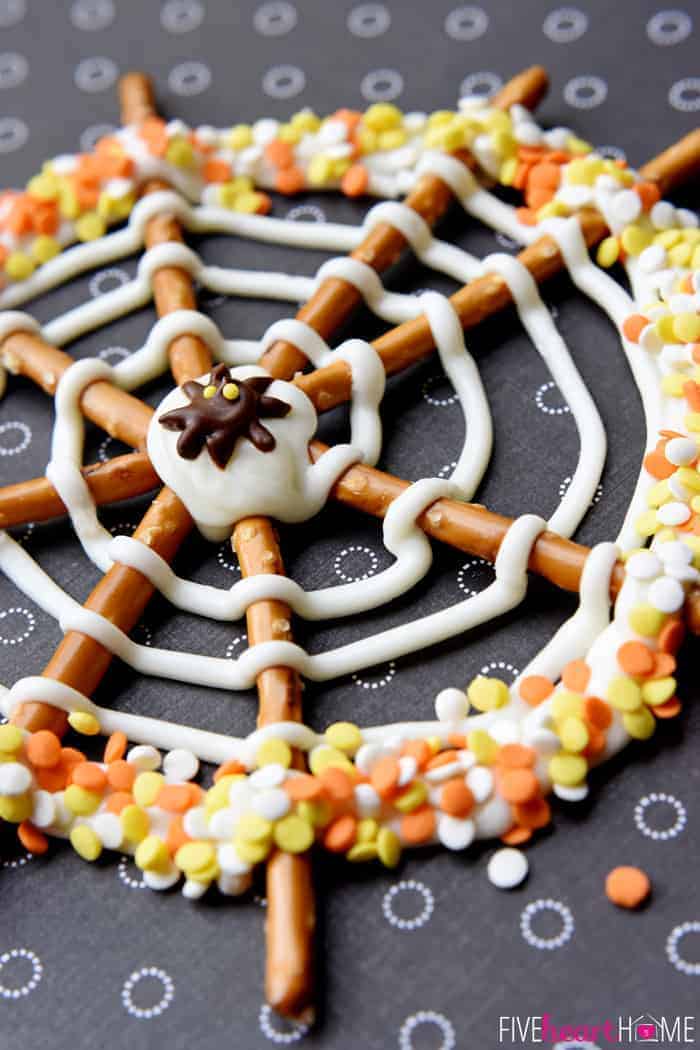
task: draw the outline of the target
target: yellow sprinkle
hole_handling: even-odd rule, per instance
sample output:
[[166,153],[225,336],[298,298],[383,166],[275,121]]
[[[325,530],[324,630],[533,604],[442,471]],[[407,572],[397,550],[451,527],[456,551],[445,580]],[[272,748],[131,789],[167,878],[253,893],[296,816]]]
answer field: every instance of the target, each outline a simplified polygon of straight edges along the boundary
[[314,830],[311,824],[296,814],[289,814],[275,824],[273,835],[275,843],[281,850],[291,853],[300,853],[309,849],[315,840]]
[[493,109],[485,118],[483,122],[486,129],[491,132],[509,132],[512,128],[512,123],[509,114],[501,110]]
[[252,865],[262,862],[269,854],[271,847],[271,840],[269,839],[262,842],[252,842],[242,839],[236,838],[234,842],[236,851],[242,860]]
[[404,145],[407,140],[407,133],[401,128],[395,128],[393,129],[380,132],[378,138],[378,143],[379,149],[385,151],[397,149]]
[[246,124],[239,124],[232,128],[227,137],[227,142],[230,148],[234,150],[240,150],[245,148],[253,143],[253,135],[251,127]]
[[234,210],[238,212],[250,214],[255,214],[259,212],[265,199],[263,194],[256,192],[245,192],[238,195],[235,199],[234,206]]
[[257,765],[262,766],[270,764],[278,764],[288,769],[291,763],[292,755],[291,749],[289,745],[284,739],[278,738],[268,738],[262,742],[257,751],[256,757]]
[[499,170],[499,182],[506,187],[512,185],[518,166],[518,161],[514,156],[504,161]]
[[677,338],[683,342],[695,342],[700,340],[700,317],[697,313],[685,312],[676,315],[673,324],[674,332]]
[[203,397],[206,399],[211,399],[216,395],[217,389],[216,385],[210,384],[205,387],[203,393]]
[[376,103],[368,108],[363,117],[363,123],[373,130],[381,132],[400,127],[402,120],[402,113],[400,109],[391,103]]
[[607,690],[607,700],[615,709],[623,711],[635,711],[640,707],[642,700],[641,689],[633,679],[622,676],[617,676],[610,680]]
[[153,805],[165,781],[164,776],[160,773],[153,771],[145,771],[136,776],[133,786],[132,792],[136,803],[141,806],[146,807]]
[[70,714],[68,718],[68,722],[74,730],[82,735],[91,736],[99,734],[100,730],[100,725],[96,717],[89,712],[81,711],[75,711]]
[[53,200],[57,198],[59,194],[60,184],[58,179],[48,171],[44,173],[33,177],[27,184],[27,191],[34,197],[44,200]]
[[565,216],[569,214],[569,209],[560,201],[553,199],[539,209],[536,214],[539,221],[553,217]]
[[670,527],[661,528],[655,535],[658,543],[662,543],[674,541],[676,538],[676,533],[674,529]]
[[97,810],[101,802],[101,795],[95,792],[93,792],[74,784],[70,784],[63,793],[63,801],[67,808],[73,813],[80,816],[89,816]]
[[622,246],[627,253],[633,256],[639,255],[653,240],[653,233],[636,224],[632,224],[623,231],[621,237]]
[[80,214],[80,206],[75,192],[72,186],[66,181],[61,183],[59,193],[59,210],[62,217],[66,219],[73,220],[77,219]]
[[615,236],[607,236],[600,244],[598,248],[596,258],[599,265],[605,268],[612,267],[619,257],[620,246],[618,240]]
[[653,535],[659,529],[659,524],[655,510],[650,510],[644,512],[635,519],[635,528],[639,535],[645,537]]
[[632,630],[644,637],[649,637],[656,636],[661,629],[666,619],[666,615],[649,604],[641,603],[633,608],[630,612],[628,621]]
[[668,251],[668,256],[670,264],[675,267],[686,267],[690,262],[693,251],[692,246],[684,242],[676,245]]
[[492,678],[485,676],[477,676],[470,684],[467,690],[467,696],[472,706],[480,711],[490,711],[504,706],[509,700],[509,689],[505,682],[497,678]]
[[416,780],[394,800],[394,805],[401,813],[410,813],[424,803],[427,797],[427,789],[424,781]]
[[35,268],[35,264],[32,258],[26,253],[19,251],[14,251],[9,254],[5,262],[5,271],[10,278],[15,281],[22,281],[28,279],[33,273]]
[[700,474],[696,469],[687,467],[677,468],[675,476],[683,486],[692,491],[700,492]]
[[692,497],[690,503],[691,509],[696,513],[700,513],[700,495]]
[[637,711],[623,714],[622,720],[625,728],[631,737],[642,740],[650,738],[654,733],[656,726],[655,719],[647,707],[642,707]]
[[30,793],[12,796],[0,796],[0,817],[10,823],[19,824],[31,817],[33,810],[33,801]]
[[360,127],[356,137],[359,149],[362,154],[375,153],[378,149],[379,141],[379,137],[377,133],[371,129],[366,127]]
[[169,867],[170,855],[164,840],[156,835],[149,835],[140,842],[135,852],[134,858],[136,866],[145,871],[161,871]]
[[439,753],[442,749],[442,741],[440,737],[432,736],[425,739],[426,744],[428,745],[433,755]]
[[656,243],[667,249],[672,248],[682,240],[682,232],[677,229],[668,229],[656,234],[654,238],[655,243]]
[[661,386],[662,392],[668,396],[675,397],[683,397],[683,387],[688,378],[684,375],[679,373],[670,373],[662,377]]
[[102,843],[95,831],[87,825],[82,824],[72,828],[70,834],[70,841],[72,846],[82,859],[92,862],[98,859],[102,851]]
[[193,166],[195,159],[195,153],[192,144],[186,139],[176,136],[170,142],[167,148],[165,156],[168,163],[181,168],[189,168]]
[[106,233],[106,225],[103,219],[95,212],[87,212],[76,220],[75,229],[78,239],[83,242],[88,242],[99,239]]
[[476,758],[479,763],[488,764],[494,761],[499,748],[499,746],[486,730],[480,729],[470,731],[467,737],[468,746]]
[[236,833],[238,837],[246,841],[258,843],[269,840],[272,833],[273,826],[270,821],[254,813],[244,813],[241,817],[238,824]]
[[10,724],[0,725],[0,751],[13,754],[20,750],[23,744],[23,734],[19,728]]
[[591,144],[584,140],[574,135],[570,135],[567,140],[567,147],[568,151],[574,154],[585,154],[590,152],[593,148]]
[[277,136],[278,139],[291,145],[295,145],[300,141],[303,136],[303,129],[296,127],[291,123],[281,125],[278,129]]
[[297,804],[296,811],[298,815],[316,828],[321,828],[326,826],[330,821],[333,815],[332,808],[329,803],[324,800],[320,800],[315,802],[303,801]]
[[589,741],[589,732],[583,720],[571,717],[565,719],[559,727],[559,736],[563,747],[570,752],[579,752],[585,749]]
[[447,151],[453,151],[459,148],[464,142],[464,134],[461,128],[457,125],[429,127],[424,136],[424,145],[430,149],[439,149]]
[[325,185],[331,180],[333,168],[332,159],[325,154],[319,153],[311,159],[307,169],[307,180],[309,185],[321,187]]
[[309,756],[309,768],[314,775],[319,775],[324,769],[337,766],[348,771],[353,771],[354,767],[343,751],[336,748],[325,745],[321,745],[312,750]]
[[356,843],[346,854],[347,861],[358,863],[371,861],[378,856],[378,845],[374,843]]
[[652,706],[665,703],[669,699],[674,696],[676,689],[676,679],[670,676],[646,682],[642,686],[642,697],[644,702]]
[[656,319],[654,326],[657,333],[664,343],[674,343],[678,341],[675,332],[675,317],[671,314],[665,314]]
[[661,506],[673,498],[668,485],[668,481],[665,480],[658,483],[651,488],[647,496],[647,501],[650,507],[657,508]]
[[192,841],[181,846],[175,855],[175,864],[189,877],[201,876],[206,870],[216,863],[216,853],[214,847],[209,843],[202,841]]
[[222,393],[225,399],[232,401],[239,397],[239,388],[236,383],[231,382],[225,384],[222,390]]
[[120,821],[125,839],[134,844],[141,842],[148,834],[150,826],[148,814],[140,807],[134,804],[125,807],[120,814]]
[[218,810],[226,807],[229,803],[229,792],[231,784],[236,780],[243,778],[243,774],[224,776],[212,786],[206,793],[204,800],[204,806],[208,818]]
[[60,243],[53,237],[46,235],[41,235],[34,240],[31,247],[32,254],[38,263],[45,263],[60,253],[61,249]]
[[684,422],[686,429],[694,433],[699,432],[700,430],[700,412],[690,412],[685,415]]
[[549,767],[549,774],[553,782],[565,786],[576,786],[584,781],[588,767],[586,761],[582,756],[569,754],[562,752],[550,758]]
[[431,128],[449,125],[453,120],[455,116],[454,111],[448,110],[438,110],[430,114],[427,121],[427,126]]
[[690,265],[693,270],[697,270],[700,269],[700,244],[694,248],[692,257]]
[[328,727],[324,735],[325,740],[328,745],[341,751],[347,754],[354,754],[358,749],[362,742],[362,735],[358,727],[354,723],[346,722],[338,722]]
[[377,852],[380,860],[385,867],[390,868],[395,868],[400,861],[402,849],[400,840],[397,834],[389,828],[383,826],[378,834],[376,842]]
[[581,716],[583,711],[583,699],[580,694],[564,690],[558,690],[552,698],[550,710],[555,721],[562,721],[568,718],[577,718]]
[[376,820],[369,818],[364,818],[358,822],[357,829],[357,842],[372,842],[376,840],[379,832],[379,826]]
[[294,114],[291,119],[291,123],[294,127],[299,129],[303,132],[314,132],[318,130],[321,124],[320,118],[310,109],[305,109]]

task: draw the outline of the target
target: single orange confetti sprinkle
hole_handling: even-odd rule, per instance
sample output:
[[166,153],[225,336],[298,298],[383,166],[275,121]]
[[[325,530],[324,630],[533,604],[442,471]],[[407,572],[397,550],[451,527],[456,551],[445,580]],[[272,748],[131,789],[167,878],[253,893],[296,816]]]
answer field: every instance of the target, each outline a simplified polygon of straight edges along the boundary
[[605,885],[605,891],[609,900],[619,907],[629,909],[638,908],[649,896],[651,892],[651,883],[649,877],[641,869],[631,866],[619,866],[611,871],[606,878]]

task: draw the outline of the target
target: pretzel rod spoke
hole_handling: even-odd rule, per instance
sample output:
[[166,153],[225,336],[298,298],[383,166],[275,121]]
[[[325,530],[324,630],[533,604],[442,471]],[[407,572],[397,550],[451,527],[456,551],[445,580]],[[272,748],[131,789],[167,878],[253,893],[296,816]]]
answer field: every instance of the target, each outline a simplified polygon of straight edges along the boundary
[[[93,464],[83,468],[82,472],[94,501],[99,507],[147,493],[159,485],[159,480],[146,453],[138,452],[114,458],[106,462]],[[34,522],[44,521],[66,514],[66,508],[49,479],[44,477],[0,488],[0,528],[4,529]]]
[[[331,277],[323,281],[312,297],[297,314],[297,318],[307,323],[326,338],[344,322],[352,311],[362,302],[360,292],[350,283],[339,278]],[[350,257],[365,263],[380,273],[394,264],[407,247],[407,241],[398,229],[386,223],[379,223],[367,236],[359,246],[350,253]],[[444,181],[434,175],[425,174],[403,203],[414,211],[432,228],[442,217],[454,199],[453,193]],[[504,85],[492,100],[492,105],[505,110],[516,103],[534,109],[548,89],[548,76],[541,66],[533,66],[521,72]],[[261,364],[279,377],[290,378],[305,365],[306,359],[302,352],[290,342],[280,340],[273,344],[263,356]],[[473,171],[479,167],[472,154],[464,149],[456,152],[455,156]]]

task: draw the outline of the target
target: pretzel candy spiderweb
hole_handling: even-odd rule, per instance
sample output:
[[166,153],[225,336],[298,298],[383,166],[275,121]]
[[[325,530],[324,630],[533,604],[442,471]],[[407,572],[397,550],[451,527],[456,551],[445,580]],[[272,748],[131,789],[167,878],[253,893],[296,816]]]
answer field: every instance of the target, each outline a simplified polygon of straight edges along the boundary
[[[16,240],[3,262],[8,284],[0,296],[0,359],[9,371],[29,375],[55,396],[56,422],[46,479],[0,492],[4,524],[17,524],[23,512],[43,519],[66,509],[86,554],[107,576],[83,607],[61,590],[7,533],[0,540],[0,566],[59,623],[67,637],[43,676],[22,679],[2,695],[2,709],[17,724],[0,729],[3,756],[0,815],[18,824],[26,848],[46,849],[46,834],[66,836],[88,861],[106,847],[133,853],[149,887],[163,890],[182,879],[185,896],[198,897],[214,882],[224,894],[244,892],[256,863],[269,858],[268,998],[282,1011],[308,1015],[312,898],[306,852],[314,841],[355,861],[376,859],[393,868],[403,847],[439,841],[448,849],[464,849],[478,836],[522,842],[549,820],[548,791],[570,800],[585,796],[587,770],[678,711],[674,672],[686,593],[698,580],[697,448],[700,238],[694,216],[661,201],[661,191],[698,169],[697,135],[637,173],[599,156],[568,131],[541,132],[508,85],[497,106],[474,100],[422,120],[381,104],[361,115],[342,111],[323,123],[307,113],[284,127],[269,121],[223,133],[159,121],[139,78],[123,85],[130,124],[96,149],[95,160],[58,158],[21,193],[1,202]],[[421,649],[513,609],[525,596],[528,569],[541,564],[559,583],[580,589],[580,608],[511,686],[485,675],[436,697],[437,721],[365,728],[341,722],[319,735],[301,723],[300,675],[319,682]],[[490,409],[462,330],[510,301],[573,413],[581,440],[580,464],[550,522],[529,513],[511,522],[466,507],[488,464],[491,446]],[[579,289],[599,302],[617,328],[642,396],[650,438],[642,475],[617,544],[602,543],[588,555],[567,544],[593,498],[605,460],[605,437],[597,410],[535,286],[563,263]],[[449,479],[429,478],[407,485],[371,469],[381,451],[380,403],[386,375],[429,353],[434,345],[465,415],[465,444]],[[312,621],[364,613],[405,592],[428,573],[432,557],[425,531],[495,559],[495,582],[486,590],[434,615],[313,656],[291,639],[290,612]],[[384,518],[383,538],[393,564],[375,576],[308,593],[285,576],[268,514],[281,521],[304,521],[333,495]],[[144,674],[236,690],[259,684],[259,729],[244,740],[95,706],[89,698],[114,654]],[[247,615],[250,647],[234,661],[156,649],[132,642],[128,631],[155,588],[177,607],[227,622]],[[182,242],[180,225],[195,233],[214,231],[353,254],[328,261],[313,279],[208,266]],[[168,483],[133,536],[111,536],[98,521],[95,504],[112,499],[110,466],[82,470],[83,413],[143,452],[124,458],[120,495],[147,491],[159,476]],[[406,200],[371,208],[362,227],[296,224],[268,217],[261,185],[284,191],[342,183],[346,193],[410,194]],[[295,320],[276,322],[259,341],[230,340],[195,309],[192,280],[215,292],[309,302]],[[114,262],[146,246],[134,280],[42,326],[11,308],[90,267]],[[232,537],[244,577],[225,591],[177,577],[168,564],[193,522],[212,538]],[[154,296],[160,316],[142,349],[114,365],[93,357],[76,362],[57,348],[144,305]],[[495,254],[482,261],[432,236],[431,227],[453,197],[476,218],[528,246],[518,259]],[[424,264],[465,285],[451,300],[432,292],[416,297],[386,291],[378,276],[407,244]],[[207,446],[223,417],[234,418],[250,384],[271,376],[263,395],[290,411],[255,418],[220,464]],[[325,340],[361,300],[396,328],[372,344],[352,338],[333,350]],[[350,399],[350,441],[330,450],[313,440],[318,413]],[[110,734],[105,761],[98,764],[59,744],[66,716],[78,732]],[[130,393],[169,366],[180,385],[154,414]],[[160,418],[173,407],[203,434],[197,455],[182,455]],[[589,258],[587,246],[605,237],[597,252],[600,265],[626,261],[633,298]],[[523,192],[526,206],[515,210],[485,189],[482,174]],[[199,765],[191,756],[221,767],[208,793],[190,783]],[[62,237],[85,242],[69,250],[49,231],[57,210],[65,216]],[[531,75],[515,87],[536,102],[542,82]],[[215,360],[229,366],[220,383],[211,372]],[[187,406],[198,378],[199,415]],[[248,439],[264,425],[267,449]],[[133,189],[143,182],[148,194],[137,204]],[[307,359],[314,371],[293,375]]]

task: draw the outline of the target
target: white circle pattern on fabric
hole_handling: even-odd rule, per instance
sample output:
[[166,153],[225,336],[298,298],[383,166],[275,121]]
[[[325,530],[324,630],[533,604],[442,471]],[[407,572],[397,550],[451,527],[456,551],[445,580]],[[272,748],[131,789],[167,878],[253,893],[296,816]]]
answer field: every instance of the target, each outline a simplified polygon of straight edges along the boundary
[[7,89],[16,87],[23,83],[27,76],[29,68],[27,60],[23,55],[13,52],[0,53],[0,89]]
[[[376,573],[379,563],[377,554],[370,548],[366,546],[354,545],[350,545],[339,552],[334,559],[333,566],[335,574],[344,582],[354,582],[367,579]],[[366,556],[369,560],[369,565],[364,573],[348,573],[343,569],[343,564],[348,558],[358,554]]]
[[458,402],[459,398],[457,393],[453,391],[452,393],[444,397],[438,397],[431,393],[433,388],[442,384],[449,385],[449,381],[444,374],[436,374],[427,378],[423,383],[421,387],[421,393],[425,401],[432,406],[437,407],[447,407]]
[[[131,351],[127,348],[114,346],[105,348],[99,352],[97,356],[102,360],[106,360],[108,363],[115,364],[124,359],[130,356]],[[114,439],[108,438],[103,441],[100,446],[100,457],[104,462],[106,458],[106,452],[107,442]]]
[[[131,279],[129,275],[124,269],[117,267],[111,267],[100,271],[93,275],[90,279],[88,287],[90,294],[93,298],[97,297],[124,285],[128,283]],[[107,287],[103,287],[106,283]]]
[[198,61],[187,61],[174,66],[168,75],[168,84],[171,91],[180,96],[194,96],[202,93],[208,89],[212,80],[211,72],[208,66]]
[[[43,976],[43,966],[38,956],[31,950],[24,948],[15,948],[0,954],[0,996],[5,999],[17,1000],[28,995],[37,987]],[[32,972],[30,979],[21,985],[14,985],[5,983],[8,979],[8,973],[10,966],[14,960],[24,960],[30,964]]]
[[0,28],[9,28],[18,24],[23,20],[26,14],[26,0],[0,0]]
[[0,117],[0,153],[7,153],[15,151],[25,145],[29,137],[29,131],[26,124],[20,118],[8,116],[9,117]]
[[384,673],[378,673],[378,677],[362,676],[355,672],[351,676],[354,684],[364,689],[369,689],[374,690],[384,687],[390,683],[396,674],[396,668],[395,661],[391,660],[388,664]]
[[[435,902],[433,892],[423,883],[413,879],[399,881],[391,886],[384,895],[382,902],[382,911],[388,923],[401,931],[414,931],[427,923],[433,914]],[[422,905],[412,918],[405,918],[397,914],[394,909],[394,903],[396,896],[405,893],[418,894],[422,899]]]
[[434,1050],[453,1050],[456,1046],[456,1036],[454,1026],[444,1015],[431,1010],[417,1012],[410,1016],[401,1027],[399,1034],[399,1050],[416,1050],[416,1045],[413,1040],[413,1034],[416,1029],[428,1027],[437,1028],[442,1038],[441,1042]]
[[695,920],[682,923],[673,929],[666,942],[666,953],[669,960],[676,970],[688,976],[700,976],[700,961],[687,961],[680,953],[679,946],[685,937],[690,934],[700,935],[700,921]]
[[646,29],[649,40],[653,43],[660,46],[671,46],[682,42],[690,36],[693,28],[692,18],[685,11],[672,9],[657,12],[648,22]]
[[106,28],[112,24],[116,14],[113,0],[75,0],[70,9],[70,20],[75,28],[85,31],[98,31]]
[[234,659],[248,642],[247,633],[243,633],[233,637],[228,643],[225,650],[225,654],[227,658]]
[[627,158],[624,150],[617,146],[613,145],[604,145],[596,147],[596,150],[600,155],[607,159],[619,160],[625,162]]
[[[558,491],[560,498],[563,498],[566,494],[572,481],[571,475],[568,475],[561,480]],[[596,488],[595,493],[591,501],[591,506],[596,505],[601,501],[603,494],[603,487],[600,482]]]
[[[28,851],[19,856],[11,858],[6,858],[0,861],[0,869],[5,870],[17,870],[24,867],[36,856]],[[4,723],[6,720],[2,719]]]
[[304,73],[299,67],[292,65],[280,65],[270,68],[263,76],[262,87],[265,94],[274,99],[283,100],[295,97],[303,91],[306,85],[306,77]]
[[493,660],[482,666],[479,672],[480,675],[489,675],[495,672],[497,676],[501,677],[505,673],[511,676],[512,681],[520,674],[520,670],[511,663],[503,660]]
[[[523,938],[532,947],[542,950],[553,950],[563,947],[572,937],[575,926],[573,915],[570,909],[560,901],[549,899],[539,899],[527,905],[520,916],[520,927]],[[547,911],[554,912],[560,916],[562,921],[562,929],[558,935],[547,937],[541,937],[535,934],[532,929],[532,921],[536,915]]]
[[574,42],[584,35],[587,30],[589,22],[588,17],[584,12],[577,8],[569,7],[563,7],[552,11],[546,17],[543,23],[542,29],[544,33],[552,42],[562,44]]
[[574,108],[586,110],[594,108],[603,103],[607,97],[608,91],[606,82],[600,77],[592,75],[580,75],[569,80],[564,88],[563,96],[566,103]]
[[550,380],[539,386],[535,394],[535,402],[539,410],[545,414],[550,415],[561,415],[570,413],[570,407],[566,404],[555,406],[548,405],[545,401],[545,395],[553,390],[559,391],[556,383]]
[[396,70],[383,68],[371,71],[364,76],[360,85],[361,94],[368,102],[384,102],[393,101],[401,95],[404,85],[403,75]]
[[203,22],[205,13],[203,5],[197,0],[169,0],[162,6],[160,17],[162,27],[167,31],[174,34],[183,34],[197,29]]
[[79,89],[88,93],[99,93],[112,87],[115,83],[119,74],[118,67],[112,59],[102,56],[97,56],[82,60],[75,69],[74,82]]
[[[32,432],[29,426],[25,422],[13,420],[0,424],[0,457],[8,457],[20,454],[28,447],[32,439]],[[19,439],[13,444],[7,444],[4,439],[4,435],[13,433],[14,432],[19,432]]]
[[[23,607],[11,607],[7,609],[0,611],[0,645],[7,646],[14,646],[20,644],[28,639],[35,629],[36,625],[36,618],[29,610]],[[19,633],[9,634],[5,634],[5,628],[2,622],[9,617],[23,617],[25,622]]]
[[694,112],[700,109],[700,77],[686,77],[674,83],[669,92],[669,102],[672,107],[683,112]]
[[105,124],[99,124],[90,126],[83,131],[80,137],[80,147],[83,152],[91,152],[94,148],[97,142],[103,137],[111,135],[117,130],[113,125]]
[[262,35],[271,37],[284,36],[293,30],[297,24],[298,18],[297,8],[286,0],[272,0],[272,2],[262,4],[255,12],[253,18],[253,25],[256,31]]
[[[129,1015],[141,1020],[149,1020],[160,1015],[168,1008],[174,997],[175,988],[172,978],[161,968],[150,966],[134,971],[124,983],[121,994],[122,1004]],[[141,981],[152,977],[161,983],[163,991],[160,999],[148,1008],[137,1006],[133,1000],[133,992]]]
[[[122,855],[117,867],[117,875],[120,881],[129,889],[139,890],[148,888],[146,883],[139,874],[135,875],[131,874],[131,869],[135,867],[131,858],[126,855]],[[140,869],[134,869],[138,872]]]
[[374,3],[366,3],[353,8],[347,16],[347,29],[354,35],[361,38],[373,38],[383,35],[391,26],[391,16],[389,10],[384,4]]
[[474,574],[474,570],[483,567],[493,570],[493,566],[483,558],[478,556],[474,556],[467,559],[462,565],[457,573],[457,582],[459,589],[468,596],[474,596],[480,592],[467,584],[467,578]]
[[233,553],[230,542],[227,541],[221,544],[217,551],[216,557],[218,562],[221,566],[229,571],[236,573],[240,576],[240,565],[237,558]]
[[[687,812],[685,806],[673,795],[663,792],[654,792],[642,797],[635,807],[634,812],[634,821],[637,828],[644,836],[656,841],[667,841],[680,835],[687,823]],[[648,808],[658,805],[671,807],[675,813],[675,821],[665,828],[658,829],[649,825],[646,815]]]
[[296,205],[289,210],[285,217],[293,221],[310,221],[318,223],[322,223],[326,221],[326,217],[324,212],[319,206],[312,204]]
[[470,74],[463,79],[460,86],[460,96],[478,96],[481,98],[487,99],[491,97],[499,90],[503,83],[502,77],[495,73],[487,71],[481,71]]
[[[272,1042],[279,1045],[288,1045],[298,1042],[303,1039],[310,1029],[308,1024],[293,1021],[282,1018],[275,1014],[268,1003],[262,1005],[259,1014],[259,1026],[263,1035]],[[276,1025],[284,1025],[285,1029],[279,1029]]]
[[467,5],[457,8],[448,13],[444,25],[445,33],[452,39],[458,41],[473,41],[484,35],[488,29],[489,21],[487,13],[480,7]]

